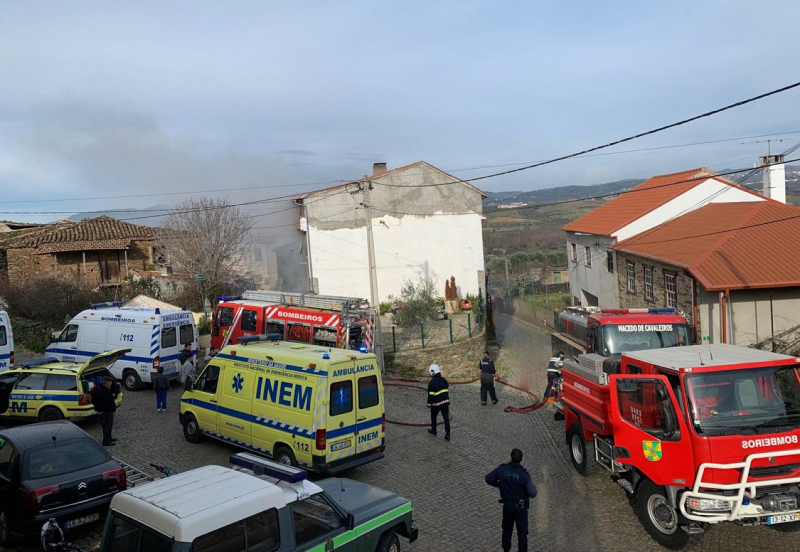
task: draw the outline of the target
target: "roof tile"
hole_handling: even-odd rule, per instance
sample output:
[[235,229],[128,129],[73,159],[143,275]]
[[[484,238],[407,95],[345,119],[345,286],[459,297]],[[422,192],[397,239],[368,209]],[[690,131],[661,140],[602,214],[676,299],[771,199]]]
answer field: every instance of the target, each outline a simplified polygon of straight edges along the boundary
[[105,216],[85,220],[78,222],[61,222],[35,229],[24,234],[11,236],[2,240],[6,248],[38,248],[38,253],[46,253],[85,250],[120,249],[127,248],[132,240],[155,240],[158,233],[158,228],[137,225]]

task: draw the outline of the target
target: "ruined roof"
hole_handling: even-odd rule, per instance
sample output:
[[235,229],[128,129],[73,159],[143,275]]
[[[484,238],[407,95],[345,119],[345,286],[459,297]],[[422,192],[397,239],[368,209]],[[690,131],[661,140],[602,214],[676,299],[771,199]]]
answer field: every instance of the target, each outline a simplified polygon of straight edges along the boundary
[[[464,181],[459,178],[449,174],[424,161],[418,161],[418,162],[395,168],[379,174],[374,174],[366,178],[374,180],[415,167],[426,166],[454,180],[454,183],[460,183],[472,189],[480,194],[484,199],[488,197],[486,193],[468,182]],[[300,196],[299,200],[301,201],[306,198],[319,193],[340,189],[352,185],[357,184],[361,180],[356,180],[334,186],[306,193]]]
[[72,251],[127,249],[132,241],[153,240],[157,238],[158,228],[137,225],[105,216],[95,218],[85,219],[79,222],[64,221],[40,227],[23,232],[16,232],[0,241],[0,247],[8,249],[35,248],[37,254],[43,254]]
[[752,191],[738,186],[705,168],[698,168],[680,172],[655,176],[563,227],[565,231],[578,232],[613,237],[614,233],[656,209],[708,180],[713,179],[760,197]]
[[740,289],[800,286],[800,255],[796,254],[794,244],[800,243],[800,207],[784,204],[771,199],[755,202],[719,203],[710,204],[623,241],[613,246],[615,250],[661,261],[684,268],[700,281],[707,290],[716,291]]

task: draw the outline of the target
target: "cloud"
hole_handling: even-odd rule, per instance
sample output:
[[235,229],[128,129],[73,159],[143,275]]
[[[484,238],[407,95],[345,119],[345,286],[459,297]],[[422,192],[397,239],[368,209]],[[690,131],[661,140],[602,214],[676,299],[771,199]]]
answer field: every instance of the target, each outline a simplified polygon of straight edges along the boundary
[[314,156],[318,153],[308,150],[280,150],[276,153],[293,156]]

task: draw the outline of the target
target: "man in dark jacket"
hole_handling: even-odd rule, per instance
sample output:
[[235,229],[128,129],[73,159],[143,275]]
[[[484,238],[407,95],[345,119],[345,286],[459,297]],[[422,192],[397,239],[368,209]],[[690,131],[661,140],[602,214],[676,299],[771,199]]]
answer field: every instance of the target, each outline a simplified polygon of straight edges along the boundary
[[561,375],[561,369],[565,355],[563,351],[559,351],[556,355],[550,358],[547,368],[547,385],[542,400],[547,401],[553,397],[552,394],[554,383]]
[[115,401],[117,393],[114,387],[114,379],[110,376],[105,376],[102,385],[96,388],[92,401],[94,408],[99,414],[100,423],[103,430],[102,446],[114,446],[116,439],[111,437],[114,418],[114,413],[117,407]]
[[498,401],[496,395],[494,383],[494,379],[496,371],[494,363],[491,358],[489,352],[485,350],[483,357],[479,363],[481,387],[480,388],[480,393],[481,405],[484,406],[487,404],[487,391],[491,398],[493,404],[497,404]]
[[438,365],[432,364],[429,368],[429,372],[432,377],[428,385],[428,394],[427,405],[431,410],[431,428],[427,431],[435,436],[437,433],[437,421],[439,412],[441,412],[444,420],[445,436],[445,440],[450,441],[449,396],[449,385],[446,379],[442,375]]
[[511,541],[514,527],[516,523],[518,538],[518,552],[527,552],[528,520],[529,501],[537,495],[537,491],[528,472],[521,465],[523,454],[521,450],[515,448],[511,452],[511,462],[499,466],[485,477],[486,483],[500,489],[501,499],[500,501],[503,505],[502,530],[502,547],[505,552],[511,551]]

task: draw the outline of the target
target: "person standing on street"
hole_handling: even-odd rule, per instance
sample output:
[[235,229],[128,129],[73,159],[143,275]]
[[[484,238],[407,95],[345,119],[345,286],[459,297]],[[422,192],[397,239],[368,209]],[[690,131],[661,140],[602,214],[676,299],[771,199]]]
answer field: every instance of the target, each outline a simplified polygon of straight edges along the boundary
[[99,419],[103,432],[103,438],[102,445],[107,447],[114,446],[116,440],[112,436],[112,430],[114,418],[114,414],[117,408],[115,400],[117,394],[115,389],[112,389],[115,385],[113,377],[109,376],[105,376],[102,385],[96,388],[92,401],[94,408],[99,414]]
[[511,540],[515,524],[517,529],[518,552],[527,552],[528,522],[528,514],[530,499],[536,497],[537,491],[528,472],[521,465],[523,454],[521,450],[515,448],[511,452],[510,462],[501,465],[485,476],[486,483],[499,489],[503,506],[502,527],[502,547],[504,552],[511,552]]
[[186,344],[179,358],[180,372],[180,380],[182,384],[186,384],[187,377],[196,375],[195,366],[193,360],[193,355],[190,344]]
[[429,372],[432,377],[428,385],[428,394],[427,405],[431,412],[431,428],[427,431],[433,435],[437,435],[437,423],[438,415],[441,411],[444,420],[445,436],[445,441],[450,441],[450,428],[449,407],[450,403],[449,396],[449,385],[446,379],[442,376],[439,366],[432,363],[429,367]]
[[497,404],[498,401],[496,395],[494,383],[494,379],[496,371],[494,363],[490,356],[489,352],[485,350],[483,357],[479,363],[481,385],[480,388],[480,393],[481,405],[484,406],[487,404],[487,391],[489,396],[491,396],[492,404]]
[[561,368],[565,355],[563,351],[559,351],[556,356],[553,356],[549,361],[547,369],[547,384],[542,401],[548,401],[551,397],[554,383],[561,376]]
[[167,404],[167,393],[170,388],[170,384],[166,374],[165,376],[163,367],[159,366],[157,375],[153,376],[152,381],[153,388],[156,394],[156,398],[157,412],[166,412]]

